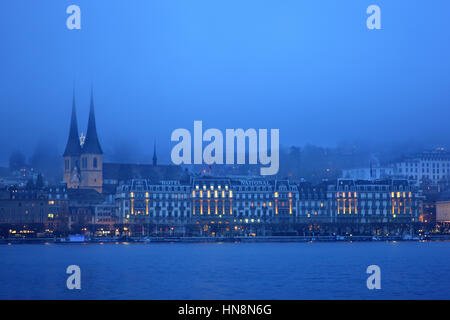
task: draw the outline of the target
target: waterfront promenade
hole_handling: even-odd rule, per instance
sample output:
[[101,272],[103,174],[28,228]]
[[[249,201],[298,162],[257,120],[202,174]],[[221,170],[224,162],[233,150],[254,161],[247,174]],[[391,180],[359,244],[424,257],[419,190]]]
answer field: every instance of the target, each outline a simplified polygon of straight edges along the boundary
[[450,241],[450,233],[443,235],[411,236],[401,236],[397,235],[383,236],[268,236],[234,237],[144,237],[91,237],[61,238],[12,238],[0,239],[0,244],[41,243],[114,243],[118,242],[149,243],[203,243],[226,242],[243,243],[262,242],[334,242],[345,241],[349,242],[354,241],[362,242],[375,241]]

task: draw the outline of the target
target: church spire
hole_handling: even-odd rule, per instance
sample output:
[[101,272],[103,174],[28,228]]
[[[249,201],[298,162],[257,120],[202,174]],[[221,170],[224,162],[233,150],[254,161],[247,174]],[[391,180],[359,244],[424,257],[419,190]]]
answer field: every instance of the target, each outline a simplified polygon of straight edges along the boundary
[[63,156],[76,156],[80,155],[81,151],[80,143],[79,138],[78,131],[78,127],[76,114],[75,99],[75,91],[74,89],[73,95],[72,112],[70,126],[69,135],[65,150]]
[[91,88],[91,94],[90,111],[89,115],[88,126],[85,141],[83,147],[83,153],[98,154],[103,154],[98,138],[96,127],[94,108],[93,88]]
[[157,162],[156,149],[156,140],[154,143],[154,149],[153,160],[152,158],[153,162],[153,166],[157,166]]

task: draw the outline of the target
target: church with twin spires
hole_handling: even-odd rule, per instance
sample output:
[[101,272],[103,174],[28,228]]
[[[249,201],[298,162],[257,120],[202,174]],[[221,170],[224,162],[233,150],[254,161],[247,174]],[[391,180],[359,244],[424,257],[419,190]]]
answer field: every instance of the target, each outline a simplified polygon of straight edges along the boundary
[[76,114],[75,95],[73,96],[72,109],[72,113],[70,125],[68,141],[63,156],[63,180],[67,185],[68,188],[79,188],[94,189],[101,193],[103,185],[103,152],[97,134],[94,107],[93,91],[91,89],[91,98],[87,132],[85,137],[80,139]]
[[157,165],[156,145],[154,145],[152,164],[107,163],[103,163],[103,151],[98,138],[95,116],[93,90],[91,90],[90,106],[87,133],[85,137],[79,135],[75,101],[75,94],[73,95],[72,108],[72,112],[70,124],[68,141],[63,156],[63,180],[69,189],[88,189],[95,190],[100,193],[114,193],[118,184],[135,178],[150,179],[156,182],[163,180],[184,180],[188,178],[186,173],[180,166],[174,165]]

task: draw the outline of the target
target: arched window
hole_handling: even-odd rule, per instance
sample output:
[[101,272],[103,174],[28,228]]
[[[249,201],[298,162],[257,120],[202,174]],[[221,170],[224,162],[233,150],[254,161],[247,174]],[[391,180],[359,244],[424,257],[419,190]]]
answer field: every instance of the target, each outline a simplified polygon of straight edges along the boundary
[[98,162],[97,164],[97,159],[95,156],[93,159],[93,167],[96,168],[97,168]]

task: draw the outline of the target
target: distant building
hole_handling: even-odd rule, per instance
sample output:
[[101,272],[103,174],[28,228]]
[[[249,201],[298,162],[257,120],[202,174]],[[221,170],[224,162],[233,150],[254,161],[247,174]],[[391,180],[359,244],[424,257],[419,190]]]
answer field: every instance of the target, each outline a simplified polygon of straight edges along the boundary
[[46,233],[51,234],[57,229],[62,229],[64,224],[63,218],[67,210],[67,197],[65,187],[58,188],[54,189],[50,188],[30,189],[14,187],[10,187],[7,191],[3,192],[0,201],[0,233],[4,235],[24,237],[30,235],[35,236],[39,233]]
[[9,186],[25,187],[29,181],[36,181],[39,173],[35,171],[32,167],[25,166],[17,170],[12,171],[8,168],[4,168],[0,167],[0,187],[11,187]]
[[433,151],[412,155],[399,162],[392,164],[395,169],[395,174],[403,176],[418,185],[424,183],[424,184],[437,185],[442,182],[450,180],[450,153],[445,151],[442,149],[438,149]]
[[117,213],[117,209],[116,205],[112,202],[105,202],[95,206],[95,215],[93,223],[98,226],[95,231],[98,235],[114,235],[116,232],[112,233],[116,225],[120,223],[119,215],[118,217]]
[[346,179],[363,180],[378,180],[382,179],[391,178],[394,176],[394,167],[380,167],[378,166],[376,167],[357,168],[351,169],[344,169],[342,173],[342,178]]
[[78,233],[90,231],[94,231],[91,227],[95,228],[96,220],[96,207],[103,204],[105,201],[105,197],[94,189],[68,189],[69,208],[67,225],[69,230],[74,231]]

